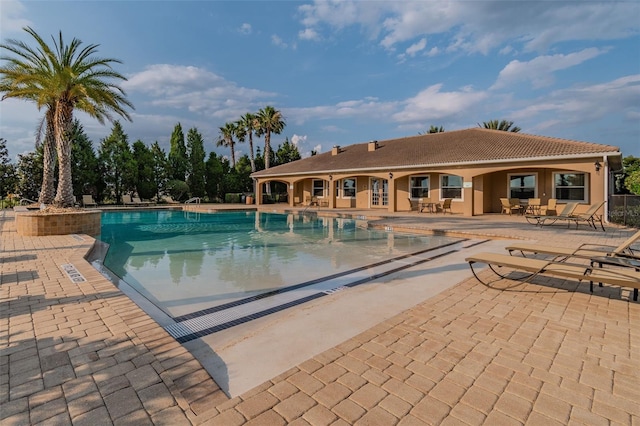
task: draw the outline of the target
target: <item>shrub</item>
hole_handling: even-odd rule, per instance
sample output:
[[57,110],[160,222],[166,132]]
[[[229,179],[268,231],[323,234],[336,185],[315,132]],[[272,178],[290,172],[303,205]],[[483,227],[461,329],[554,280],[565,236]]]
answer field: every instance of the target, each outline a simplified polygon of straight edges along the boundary
[[225,194],[225,203],[240,203],[241,201],[242,193],[229,193]]

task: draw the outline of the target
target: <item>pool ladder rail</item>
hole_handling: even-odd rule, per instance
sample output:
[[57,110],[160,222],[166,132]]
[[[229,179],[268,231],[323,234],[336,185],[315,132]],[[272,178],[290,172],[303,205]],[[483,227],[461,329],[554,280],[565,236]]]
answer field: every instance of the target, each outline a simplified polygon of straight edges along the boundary
[[190,205],[195,205],[196,207],[200,205],[201,201],[201,198],[199,197],[193,197],[185,201],[185,210],[189,210]]

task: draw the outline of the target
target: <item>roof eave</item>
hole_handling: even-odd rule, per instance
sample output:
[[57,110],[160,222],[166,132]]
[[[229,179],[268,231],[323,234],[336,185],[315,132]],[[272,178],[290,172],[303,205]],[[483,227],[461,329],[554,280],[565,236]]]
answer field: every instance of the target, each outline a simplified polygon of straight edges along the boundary
[[421,168],[447,167],[458,166],[499,164],[512,163],[515,161],[527,161],[536,162],[554,160],[562,160],[588,158],[603,158],[614,156],[621,156],[620,151],[605,151],[603,152],[550,156],[544,156],[520,158],[498,159],[474,161],[467,161],[439,163],[418,164],[403,166],[381,166],[361,168],[337,169],[330,169],[311,171],[278,174],[256,175],[263,171],[252,173],[250,177],[259,178],[266,178],[276,176],[305,176],[330,173],[357,172],[362,172],[402,170]]

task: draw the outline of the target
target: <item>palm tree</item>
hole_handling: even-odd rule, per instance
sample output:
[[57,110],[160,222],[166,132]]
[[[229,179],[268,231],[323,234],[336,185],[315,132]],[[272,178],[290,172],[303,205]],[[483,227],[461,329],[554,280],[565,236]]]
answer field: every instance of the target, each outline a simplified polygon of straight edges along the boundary
[[270,141],[271,133],[280,134],[284,128],[285,122],[281,112],[275,109],[271,106],[266,106],[257,113],[257,118],[258,126],[256,129],[256,136],[264,136],[265,144],[264,154],[265,158],[265,169],[270,168],[270,156],[271,152]]
[[420,133],[418,134],[420,135],[429,134],[440,133],[445,131],[444,127],[442,126],[438,127],[438,126],[431,125],[428,131]]
[[74,202],[71,167],[71,142],[69,136],[75,109],[83,111],[103,124],[105,119],[112,121],[112,112],[130,121],[130,117],[123,107],[134,107],[126,98],[125,92],[111,80],[127,81],[125,77],[113,70],[112,63],[122,63],[114,58],[101,58],[95,57],[99,45],[91,44],[81,48],[82,42],[74,37],[70,44],[65,44],[60,31],[57,42],[54,37],[52,48],[32,29],[27,27],[23,29],[34,38],[38,46],[34,49],[23,42],[11,39],[0,46],[17,56],[4,56],[0,57],[9,63],[0,68],[0,91],[4,93],[3,99],[11,97],[36,102],[38,109],[46,105],[49,109],[47,116],[47,121],[53,121],[52,129],[56,145],[59,168],[59,176],[54,205],[61,207],[72,206]]
[[[36,147],[42,146],[43,150],[43,178],[40,192],[38,202],[42,204],[51,204],[55,197],[54,177],[56,156],[55,153],[55,132],[53,127],[54,119],[54,105],[50,105],[41,121],[37,132],[36,143]],[[44,140],[40,139],[43,133],[44,126]]]
[[231,154],[232,168],[235,168],[235,143],[233,139],[236,133],[236,125],[231,122],[226,122],[223,127],[219,127],[219,136],[216,142],[216,146],[222,146],[230,148]]
[[522,129],[519,127],[510,127],[513,125],[513,121],[502,120],[500,121],[496,119],[488,122],[483,122],[483,125],[478,124],[479,127],[483,127],[487,129],[499,130],[502,131],[518,132]]
[[237,141],[237,143],[244,143],[246,139],[247,133],[247,132],[244,126],[242,125],[241,120],[238,120],[233,123],[234,127],[234,135]]
[[245,132],[249,139],[250,159],[251,168],[252,172],[256,172],[254,150],[252,137],[257,127],[256,115],[250,113],[246,113],[245,115],[241,116],[240,120],[238,120],[237,125],[243,128]]

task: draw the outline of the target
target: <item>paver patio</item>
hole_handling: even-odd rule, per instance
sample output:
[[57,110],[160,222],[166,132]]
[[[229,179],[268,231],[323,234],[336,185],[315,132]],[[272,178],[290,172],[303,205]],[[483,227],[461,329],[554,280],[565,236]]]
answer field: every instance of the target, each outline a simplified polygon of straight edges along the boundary
[[[631,300],[630,290],[611,287],[598,288],[590,295],[587,284],[553,279],[537,279],[534,284],[518,285],[515,281],[503,280],[490,289],[471,278],[298,365],[242,395],[229,399],[192,355],[83,259],[93,240],[81,236],[19,237],[15,231],[13,212],[0,212],[0,422],[4,425],[47,424],[203,424],[232,425],[457,424],[640,424],[640,303]],[[627,238],[634,230],[609,226],[606,232],[556,227],[541,229],[529,225],[521,218],[490,217],[473,218],[415,215],[399,215],[385,220],[396,228],[421,229],[558,241],[567,247],[584,242],[615,244]],[[74,284],[60,267],[72,263],[87,281]]]

